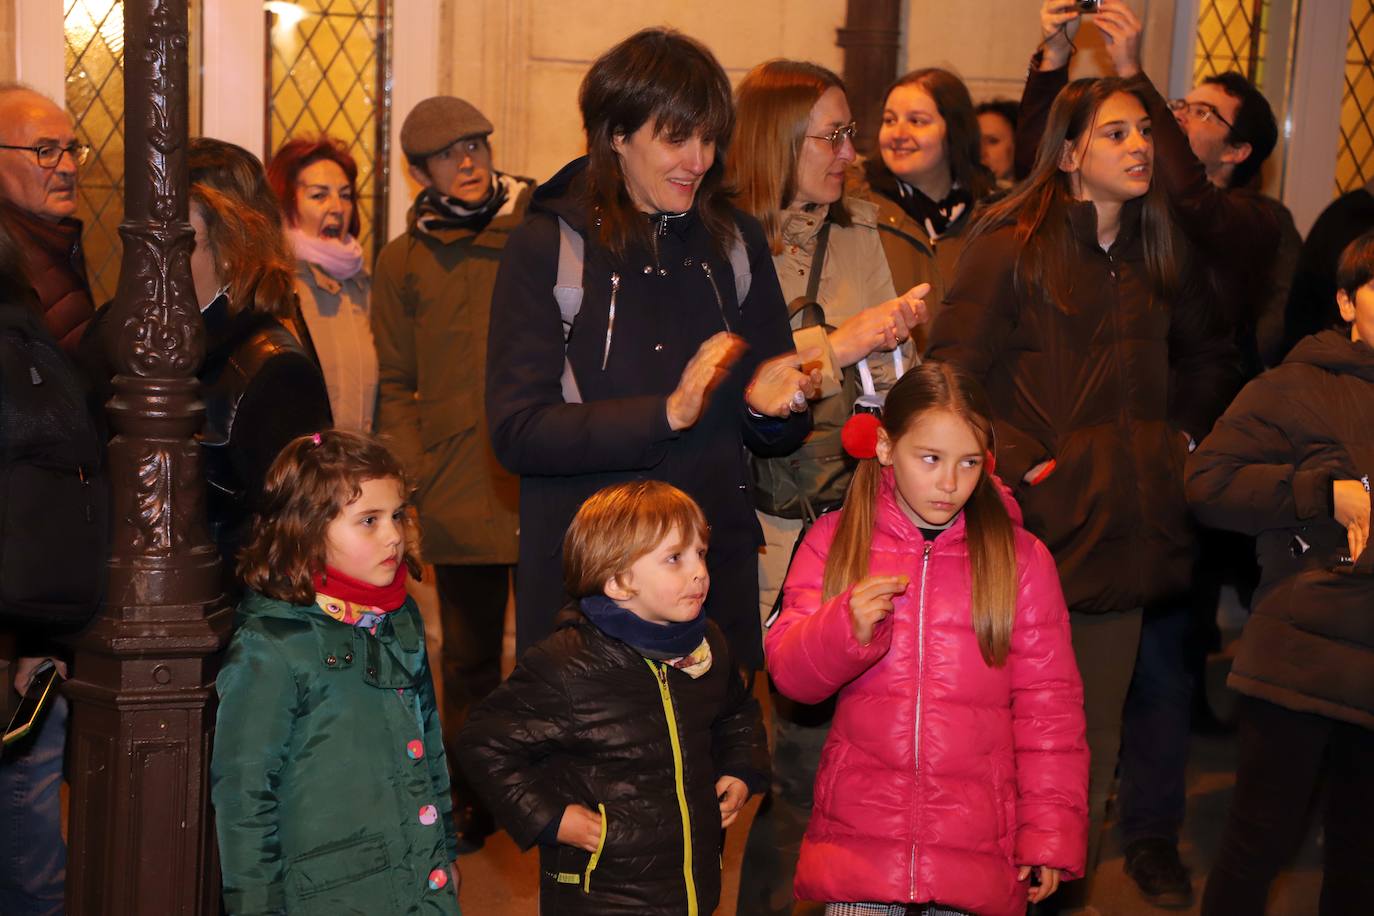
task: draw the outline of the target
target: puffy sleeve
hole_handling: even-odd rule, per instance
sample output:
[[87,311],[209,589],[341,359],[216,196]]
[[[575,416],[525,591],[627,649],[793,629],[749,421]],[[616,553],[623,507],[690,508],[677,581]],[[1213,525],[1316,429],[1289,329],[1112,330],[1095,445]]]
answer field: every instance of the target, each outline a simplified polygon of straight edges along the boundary
[[561,818],[566,806],[575,801],[560,791],[544,762],[566,745],[575,731],[571,703],[557,660],[544,642],[526,652],[510,677],[473,710],[456,741],[458,763],[500,823],[522,849],[531,847],[550,824]]
[[211,795],[215,810],[226,911],[233,916],[285,913],[284,876],[279,829],[279,792],[299,699],[295,680],[277,642],[251,625],[241,627],[234,638],[216,682],[219,704],[211,769]]
[[784,585],[782,613],[765,634],[767,669],[779,691],[797,702],[813,704],[823,701],[884,657],[891,645],[893,619],[891,615],[876,624],[870,645],[862,646],[853,634],[849,609],[850,589],[822,602],[825,561],[839,515],[831,514],[814,524],[796,554]]
[[1088,826],[1087,800],[1089,756],[1086,738],[1082,685],[1072,645],[1068,613],[1053,558],[1041,542],[1025,534],[1018,540],[1018,553],[1030,554],[1020,570],[1018,604],[1008,659],[1011,679],[1013,728],[1017,789],[1017,826],[1014,861],[1019,865],[1043,865],[1060,869],[1070,877],[1081,877],[1084,872]]
[[1297,468],[1296,448],[1285,431],[1299,426],[1299,418],[1292,411],[1305,409],[1278,378],[1290,369],[1281,367],[1254,380],[1244,388],[1187,462],[1186,491],[1190,507],[1199,520],[1209,526],[1253,534],[1271,529],[1303,526],[1328,517],[1330,483],[1340,468],[1324,466]]

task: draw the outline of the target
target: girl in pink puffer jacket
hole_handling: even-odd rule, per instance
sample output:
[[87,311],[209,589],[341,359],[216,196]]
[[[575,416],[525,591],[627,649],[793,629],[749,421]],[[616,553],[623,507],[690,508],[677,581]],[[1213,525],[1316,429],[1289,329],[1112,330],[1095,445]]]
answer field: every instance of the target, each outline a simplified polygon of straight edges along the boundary
[[832,901],[827,913],[903,913],[910,904],[929,904],[928,913],[1017,914],[1053,893],[1061,879],[1081,877],[1086,847],[1088,763],[1081,684],[1070,642],[1069,620],[1053,559],[1045,546],[1021,527],[1019,511],[991,475],[992,422],[979,384],[951,365],[928,362],[909,371],[888,394],[877,436],[846,428],[846,447],[861,458],[842,512],[822,517],[808,533],[785,580],[783,612],[766,636],[767,667],[778,690],[796,701],[815,704],[839,691],[833,724],[823,751],[795,884],[798,899]]

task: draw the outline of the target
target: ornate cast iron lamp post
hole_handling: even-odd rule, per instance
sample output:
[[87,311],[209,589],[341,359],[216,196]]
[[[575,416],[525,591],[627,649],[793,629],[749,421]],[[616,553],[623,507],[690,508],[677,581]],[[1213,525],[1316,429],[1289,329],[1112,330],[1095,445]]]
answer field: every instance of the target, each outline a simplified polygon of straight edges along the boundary
[[188,217],[186,152],[188,124],[187,7],[185,0],[125,0],[126,193],[121,273],[104,343],[117,373],[108,410],[114,434],[108,457],[114,492],[114,536],[106,602],[92,627],[77,641],[73,681],[68,686],[74,709],[71,738],[71,803],[68,909],[74,916],[218,913],[220,903],[207,782],[216,656],[228,637],[230,615],[221,594],[220,563],[206,528],[201,458],[194,438],[204,417],[195,374],[204,356],[205,335],[193,293],[189,259],[194,239]]

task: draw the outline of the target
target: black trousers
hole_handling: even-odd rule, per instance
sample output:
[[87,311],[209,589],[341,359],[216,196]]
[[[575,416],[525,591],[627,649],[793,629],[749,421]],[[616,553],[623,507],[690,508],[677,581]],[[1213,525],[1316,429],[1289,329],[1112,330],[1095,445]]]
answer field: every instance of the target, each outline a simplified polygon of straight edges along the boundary
[[1318,913],[1322,916],[1343,916],[1368,913],[1374,898],[1374,746],[1374,731],[1318,715],[1296,712],[1259,699],[1242,696],[1237,707],[1237,785],[1217,858],[1209,876],[1201,908],[1202,916],[1263,916],[1271,882],[1292,858],[1303,838],[1306,815],[1321,780],[1327,780],[1327,795],[1324,813],[1324,872]]
[[[444,699],[443,732],[450,746],[465,722],[470,708],[499,685],[505,613],[509,592],[512,567],[507,565],[441,565],[435,567],[443,639],[441,654]],[[470,804],[476,799],[453,762],[456,758],[450,752],[450,769],[456,804]]]

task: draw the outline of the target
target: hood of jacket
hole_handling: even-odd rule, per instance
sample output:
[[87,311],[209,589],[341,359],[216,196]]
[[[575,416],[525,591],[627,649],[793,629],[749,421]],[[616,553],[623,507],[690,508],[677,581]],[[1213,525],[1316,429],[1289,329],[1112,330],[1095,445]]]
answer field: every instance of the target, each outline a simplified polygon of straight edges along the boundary
[[1334,373],[1351,375],[1374,383],[1374,349],[1365,341],[1352,341],[1347,334],[1337,330],[1327,330],[1304,338],[1296,344],[1285,359],[1284,363],[1298,363],[1312,365]]
[[314,639],[291,643],[302,654],[313,658],[322,668],[335,669],[361,667],[364,681],[377,688],[415,688],[424,672],[424,644],[422,626],[414,600],[409,598],[401,608],[383,616],[373,629],[345,624],[331,618],[315,605],[296,605],[247,590],[238,607],[238,625],[255,623],[266,628],[295,629],[299,638],[304,636],[302,625],[307,625]]
[[562,219],[583,236],[590,222],[584,197],[587,182],[586,173],[589,157],[583,156],[566,163],[552,178],[542,184],[534,191],[529,207],[530,213],[547,212]]

